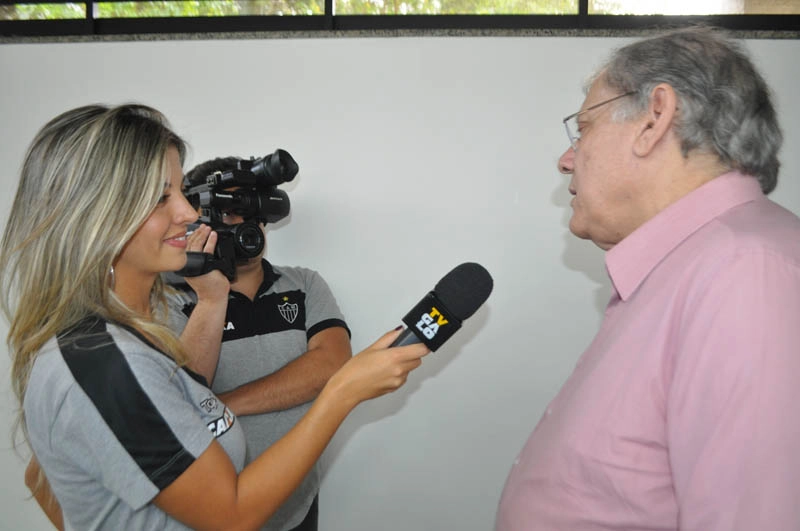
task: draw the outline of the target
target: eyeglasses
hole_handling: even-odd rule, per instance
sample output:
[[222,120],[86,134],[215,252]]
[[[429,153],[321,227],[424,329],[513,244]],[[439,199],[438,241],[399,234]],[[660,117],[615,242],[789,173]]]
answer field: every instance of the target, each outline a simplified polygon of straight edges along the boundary
[[636,91],[630,91],[591,106],[581,111],[572,114],[563,119],[566,130],[571,146],[574,151],[578,151],[578,143],[581,135],[577,118],[582,114],[622,98],[636,93]]

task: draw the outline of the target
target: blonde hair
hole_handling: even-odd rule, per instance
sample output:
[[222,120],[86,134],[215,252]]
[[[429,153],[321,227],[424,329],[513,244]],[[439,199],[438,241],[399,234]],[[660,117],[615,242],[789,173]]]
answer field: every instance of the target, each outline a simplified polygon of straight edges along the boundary
[[[90,105],[70,110],[54,118],[39,131],[26,155],[18,188],[0,244],[0,270],[2,277],[2,309],[10,325],[7,341],[12,359],[12,386],[21,406],[23,401],[31,369],[39,351],[50,338],[73,327],[88,316],[93,315],[136,329],[180,364],[186,363],[186,357],[175,334],[165,326],[131,311],[113,293],[112,263],[125,245],[156,206],[162,194],[167,176],[167,151],[171,146],[178,150],[182,163],[186,149],[184,142],[172,131],[163,115],[154,109],[141,105],[124,105],[113,107]],[[159,278],[151,291],[151,308],[165,310],[164,287]],[[24,413],[20,406],[17,419],[25,432]]]

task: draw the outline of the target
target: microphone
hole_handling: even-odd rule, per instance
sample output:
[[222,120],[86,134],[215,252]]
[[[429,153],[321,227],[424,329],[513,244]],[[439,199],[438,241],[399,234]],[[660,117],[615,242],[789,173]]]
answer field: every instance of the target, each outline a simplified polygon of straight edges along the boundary
[[461,327],[463,321],[473,315],[488,298],[493,288],[493,279],[484,267],[476,263],[467,262],[457,266],[441,279],[432,290],[403,318],[403,322],[407,327],[390,346],[391,347],[420,343],[424,343],[431,351],[435,351]]

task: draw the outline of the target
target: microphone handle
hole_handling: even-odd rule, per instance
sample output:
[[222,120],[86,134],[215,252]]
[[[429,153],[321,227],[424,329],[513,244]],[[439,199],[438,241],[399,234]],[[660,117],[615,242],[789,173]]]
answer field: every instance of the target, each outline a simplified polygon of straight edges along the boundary
[[422,341],[407,327],[389,347],[395,347],[409,345],[413,344],[422,343]]

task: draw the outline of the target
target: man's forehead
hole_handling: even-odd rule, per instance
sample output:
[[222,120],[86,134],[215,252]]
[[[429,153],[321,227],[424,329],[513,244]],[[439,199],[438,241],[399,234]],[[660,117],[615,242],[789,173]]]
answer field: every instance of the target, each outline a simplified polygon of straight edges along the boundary
[[614,95],[611,90],[602,78],[596,78],[592,84],[588,87],[581,109],[582,110],[598,103]]

